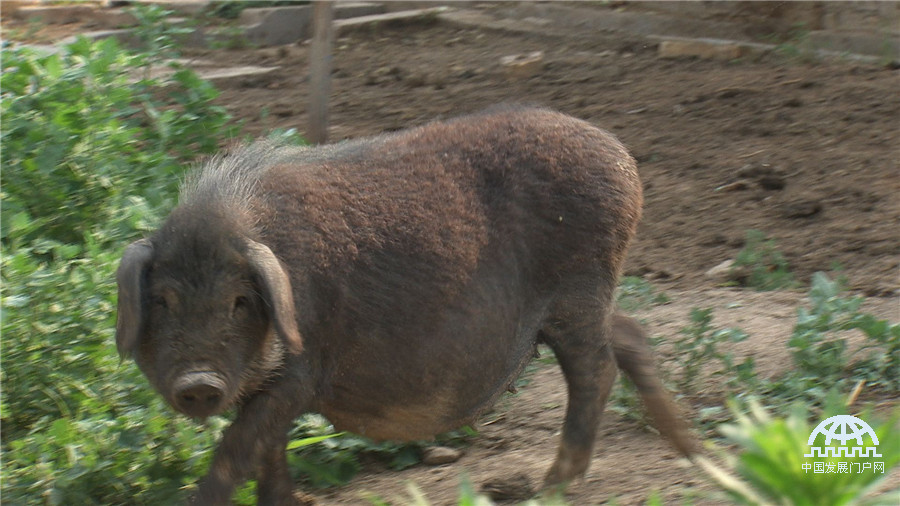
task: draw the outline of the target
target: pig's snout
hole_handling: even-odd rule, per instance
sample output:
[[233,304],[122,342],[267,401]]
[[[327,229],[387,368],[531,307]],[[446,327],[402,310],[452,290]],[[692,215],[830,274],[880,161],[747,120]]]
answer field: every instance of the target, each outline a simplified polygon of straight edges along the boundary
[[188,372],[177,378],[173,385],[175,407],[180,411],[189,416],[197,418],[205,418],[219,411],[224,401],[226,386],[224,380],[218,373],[203,371],[201,372]]

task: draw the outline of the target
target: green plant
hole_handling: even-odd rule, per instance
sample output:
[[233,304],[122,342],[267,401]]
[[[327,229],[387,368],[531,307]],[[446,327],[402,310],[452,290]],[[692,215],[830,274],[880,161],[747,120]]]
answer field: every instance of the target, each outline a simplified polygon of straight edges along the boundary
[[149,65],[146,66],[145,78],[149,77],[150,66],[161,64],[168,61],[170,65],[179,65],[171,61],[181,56],[181,47],[179,40],[192,32],[191,28],[175,25],[167,19],[173,15],[175,11],[168,10],[158,5],[137,5],[127,10],[135,19],[138,25],[131,31],[139,41],[142,52],[147,56]]
[[323,441],[321,445],[296,449],[288,452],[288,463],[295,478],[316,488],[321,488],[345,484],[358,473],[361,467],[356,455],[366,448],[366,442],[352,434],[337,435],[328,421],[319,415],[307,415],[297,422],[291,434],[291,439],[331,436],[336,436]]
[[[39,240],[78,245],[93,228],[102,227],[107,241],[119,241],[153,225],[155,210],[170,206],[186,160],[216,150],[220,139],[228,135],[228,114],[212,102],[218,91],[187,68],[176,71],[167,81],[134,78],[147,63],[147,55],[124,52],[112,38],[96,42],[80,39],[64,48],[60,54],[40,55],[25,48],[3,49],[4,72],[0,78],[4,127],[0,133],[0,146],[4,159],[1,241],[14,248]],[[157,99],[164,87],[166,100]]]
[[[363,459],[374,459],[386,463],[392,470],[403,470],[420,462],[423,448],[432,443],[424,442],[398,443],[388,441],[384,442],[375,442],[367,438],[349,433],[335,433],[332,425],[322,415],[308,414],[298,420],[291,434],[292,443],[288,445],[288,460],[296,481],[306,483],[315,488],[323,488],[343,485],[352,479],[361,469]],[[465,427],[461,429],[436,436],[437,443],[450,446],[458,446],[466,443],[467,439],[477,434],[472,428]],[[311,447],[310,443],[318,443]]]
[[124,52],[113,39],[96,42],[80,39],[50,56],[21,48],[3,48],[0,107],[4,120],[0,143],[4,160],[0,250],[2,261],[2,398],[2,497],[11,504],[164,504],[183,501],[186,489],[200,477],[209,460],[212,446],[227,421],[214,417],[203,428],[182,417],[173,416],[133,364],[122,365],[114,349],[115,269],[125,242],[155,225],[162,211],[174,201],[174,191],[184,169],[198,154],[213,151],[230,130],[224,110],[211,104],[217,90],[188,70],[180,69],[167,79],[140,79],[151,58],[146,54]]
[[810,37],[810,31],[805,23],[801,22],[792,25],[786,33],[769,35],[768,39],[776,44],[775,50],[775,54],[782,58],[791,61],[810,64],[819,62],[821,58]]
[[114,270],[120,251],[102,249],[90,236],[84,248],[58,245],[52,255],[58,261],[46,263],[27,246],[13,251],[4,248],[2,259],[3,292],[2,305],[3,366],[2,371],[3,472],[2,495],[8,503],[87,504],[166,504],[182,497],[181,488],[197,479],[208,459],[209,450],[225,422],[221,419],[212,419],[205,431],[183,417],[174,417],[151,390],[134,366],[121,367],[113,345],[115,291]]
[[[752,356],[736,364],[734,353],[720,350],[722,344],[744,341],[748,336],[743,330],[736,328],[717,329],[713,324],[712,309],[693,308],[690,315],[690,324],[682,329],[679,337],[671,340],[672,348],[666,355],[664,362],[672,366],[659,368],[665,383],[674,383],[675,391],[685,394],[697,393],[698,384],[705,366],[717,362],[721,365],[710,374],[723,379],[723,383],[729,391],[744,395],[767,388],[766,383],[757,377]],[[623,417],[637,422],[647,427],[652,426],[633,383],[623,376],[612,389],[609,409]],[[697,408],[696,420],[703,428],[712,428],[728,418],[720,405],[705,405]],[[656,345],[666,341],[658,338],[650,338],[651,344]]]
[[670,301],[669,297],[663,292],[657,292],[651,283],[641,277],[631,276],[626,276],[621,279],[617,293],[617,304],[623,311],[630,312],[650,306],[665,304]]
[[626,377],[620,376],[613,388],[606,408],[625,419],[633,421],[645,428],[654,426],[647,414],[634,384]]
[[[703,458],[699,459],[700,467],[729,495],[730,499],[740,504],[790,504],[800,506],[857,504],[866,502],[865,497],[887,477],[900,460],[900,433],[897,429],[900,411],[896,411],[888,420],[871,425],[879,440],[878,449],[882,457],[806,458],[809,452],[808,439],[814,427],[807,423],[806,409],[795,405],[786,418],[773,418],[755,401],[751,400],[747,405],[747,413],[737,402],[731,402],[729,407],[737,423],[722,426],[721,431],[730,442],[738,446],[741,453],[737,456],[723,455],[730,472]],[[842,462],[852,467],[856,466],[863,472],[834,472]],[[823,419],[844,412],[833,406],[827,409]],[[815,472],[815,465],[808,460],[821,462],[823,470],[831,468],[832,472]],[[876,461],[884,464],[883,474],[872,470]],[[881,504],[887,497],[871,499],[872,504]],[[873,422],[873,417],[863,413],[862,419]],[[868,463],[870,471],[863,470],[863,463]]]
[[764,233],[757,230],[747,230],[745,246],[738,254],[732,267],[733,273],[737,274],[743,285],[751,287],[759,291],[764,291],[788,288],[794,285],[793,275],[789,270],[788,264],[782,253],[777,249],[774,241],[766,237]]
[[885,67],[895,69],[900,65],[900,59],[898,59],[898,53],[891,37],[889,36],[887,30],[884,33],[879,56],[879,64]]
[[663,506],[663,500],[658,491],[653,491],[647,498],[646,503],[645,501],[645,506]]
[[676,355],[674,359],[682,371],[681,377],[677,381],[680,391],[687,392],[694,391],[703,366],[713,360],[721,362],[721,368],[713,372],[714,375],[727,377],[726,384],[733,387],[748,388],[757,382],[752,357],[748,357],[740,363],[735,363],[733,353],[720,350],[720,345],[731,342],[740,342],[748,337],[744,331],[734,328],[716,329],[712,324],[712,308],[703,309],[695,308],[690,312],[690,325],[680,330],[681,337],[674,339],[672,343]]
[[266,137],[268,140],[280,145],[306,146],[308,143],[298,132],[295,128],[275,128],[267,133]]
[[[817,272],[813,277],[808,297],[811,303],[811,308],[797,308],[797,320],[792,335],[788,343],[799,375],[814,378],[820,382],[858,381],[863,379],[869,384],[895,390],[900,389],[900,324],[893,324],[860,311],[864,299],[860,297],[842,297],[843,285],[840,280],[831,280],[825,273]],[[863,332],[866,338],[865,343],[850,354],[846,340],[840,332],[855,330]]]

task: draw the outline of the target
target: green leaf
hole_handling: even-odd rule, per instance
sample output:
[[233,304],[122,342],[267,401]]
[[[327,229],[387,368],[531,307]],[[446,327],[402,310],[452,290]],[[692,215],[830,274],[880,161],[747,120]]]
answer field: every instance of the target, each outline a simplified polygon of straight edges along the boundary
[[390,462],[391,469],[398,470],[402,470],[413,466],[421,462],[421,457],[419,449],[414,445],[404,445],[396,452]]
[[337,433],[300,439],[291,441],[287,446],[288,451],[308,446],[330,439],[342,436],[346,433],[342,432]]

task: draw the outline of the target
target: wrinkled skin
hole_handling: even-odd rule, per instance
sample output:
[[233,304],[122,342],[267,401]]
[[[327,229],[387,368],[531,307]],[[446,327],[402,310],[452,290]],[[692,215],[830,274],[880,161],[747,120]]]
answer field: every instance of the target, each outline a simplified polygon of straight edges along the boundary
[[285,459],[287,433],[294,419],[307,411],[321,412],[337,427],[377,439],[421,439],[470,423],[513,383],[541,341],[548,344],[558,358],[567,382],[569,399],[558,455],[545,480],[547,486],[563,484],[584,473],[589,465],[599,420],[618,368],[633,380],[661,431],[686,456],[695,446],[655,373],[645,337],[635,321],[611,311],[613,291],[641,210],[641,188],[632,158],[612,136],[581,121],[548,110],[507,108],[385,136],[316,149],[280,148],[259,143],[212,162],[182,192],[182,202],[155,234],[128,247],[119,269],[118,349],[123,356],[133,356],[151,383],[176,410],[200,419],[236,406],[238,415],[226,432],[192,502],[199,504],[227,504],[237,484],[256,476],[260,504],[298,504]]

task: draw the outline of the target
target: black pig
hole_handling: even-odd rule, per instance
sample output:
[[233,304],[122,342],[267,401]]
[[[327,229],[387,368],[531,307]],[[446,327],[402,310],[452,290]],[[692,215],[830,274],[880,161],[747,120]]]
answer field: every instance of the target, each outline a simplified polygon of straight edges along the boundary
[[256,475],[260,504],[294,504],[295,498],[285,456],[288,431],[296,417],[310,411],[323,413],[337,428],[377,439],[406,440],[424,438],[473,422],[516,379],[540,342],[551,346],[566,376],[569,400],[559,451],[544,484],[562,484],[586,472],[602,410],[619,367],[633,379],[661,430],[686,455],[694,449],[692,441],[655,374],[644,335],[632,320],[612,312],[614,288],[641,213],[642,193],[633,158],[613,136],[585,122],[545,109],[509,107],[377,137],[316,148],[284,147],[258,142],[212,160],[183,187],[180,203],[156,233],[127,247],[118,271],[119,299],[116,345],[123,356],[132,356],[151,383],[177,411],[201,419],[236,405],[239,414],[225,434],[194,499],[197,504],[227,504],[236,485]]

